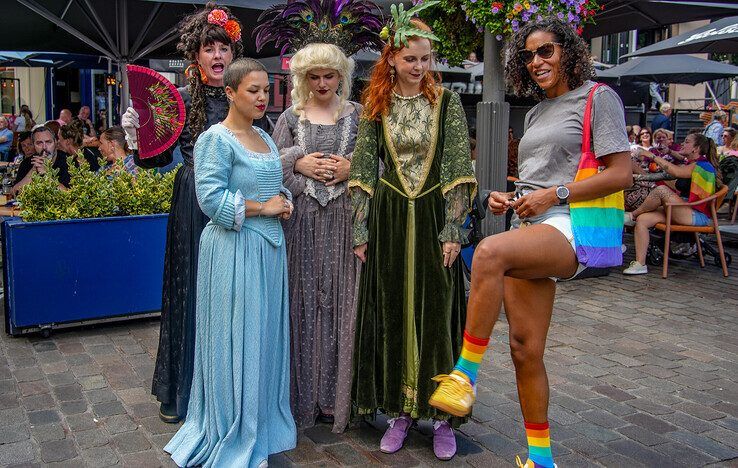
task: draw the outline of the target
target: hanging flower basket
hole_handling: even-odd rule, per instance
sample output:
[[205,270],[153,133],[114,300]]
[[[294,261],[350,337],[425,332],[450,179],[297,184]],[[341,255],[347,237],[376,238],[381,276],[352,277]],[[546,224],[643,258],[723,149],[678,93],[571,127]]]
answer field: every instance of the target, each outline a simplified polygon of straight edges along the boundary
[[[421,13],[421,18],[428,23],[440,40],[436,45],[439,57],[452,65],[458,65],[468,57],[469,53],[480,49],[483,44],[484,30],[488,31],[500,41],[510,36],[528,22],[538,21],[547,16],[555,16],[571,25],[580,35],[584,24],[594,23],[593,17],[602,8],[596,0],[526,0],[522,1],[458,0],[441,0],[439,4]],[[414,0],[413,4],[422,3],[423,0]]]

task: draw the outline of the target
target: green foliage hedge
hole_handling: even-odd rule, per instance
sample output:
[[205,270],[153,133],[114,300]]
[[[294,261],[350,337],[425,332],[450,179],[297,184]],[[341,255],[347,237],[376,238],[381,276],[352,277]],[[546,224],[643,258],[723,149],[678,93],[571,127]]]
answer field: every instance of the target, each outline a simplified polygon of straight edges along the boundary
[[63,190],[58,186],[58,170],[51,167],[51,161],[47,162],[45,175],[33,174],[31,182],[22,189],[18,197],[22,209],[21,216],[24,221],[43,221],[82,218],[91,218],[132,215],[143,215],[169,212],[175,174],[179,168],[162,175],[153,170],[139,169],[135,176],[127,172],[120,160],[108,170],[103,169],[96,173],[90,171],[87,162],[80,156],[82,163],[78,168],[70,155],[68,162],[71,179],[69,190]]

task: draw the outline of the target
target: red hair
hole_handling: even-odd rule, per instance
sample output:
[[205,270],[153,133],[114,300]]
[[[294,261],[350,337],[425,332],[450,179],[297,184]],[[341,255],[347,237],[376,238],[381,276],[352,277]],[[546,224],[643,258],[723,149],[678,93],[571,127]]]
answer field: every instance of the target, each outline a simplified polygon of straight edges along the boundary
[[[392,68],[388,60],[405,47],[394,47],[392,37],[384,47],[378,60],[372,70],[370,80],[362,94],[362,100],[364,107],[363,117],[369,120],[378,120],[389,112],[394,84],[390,72]],[[439,96],[437,84],[440,80],[438,73],[428,70],[420,83],[421,92],[433,106]],[[413,26],[419,29],[430,32],[432,31],[426,24],[417,18],[409,20]],[[416,36],[410,36],[407,40],[414,40],[421,39]]]

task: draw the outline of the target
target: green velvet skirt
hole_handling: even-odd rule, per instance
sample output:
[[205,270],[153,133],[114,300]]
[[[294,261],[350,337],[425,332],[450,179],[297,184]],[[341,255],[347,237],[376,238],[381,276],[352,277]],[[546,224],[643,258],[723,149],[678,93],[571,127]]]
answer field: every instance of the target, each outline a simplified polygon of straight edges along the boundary
[[423,192],[414,200],[408,199],[401,190],[395,174],[386,174],[376,186],[368,219],[369,237],[366,262],[361,273],[357,309],[353,395],[356,408],[360,414],[370,415],[379,410],[394,416],[402,412],[410,413],[414,418],[448,419],[448,415],[430,406],[427,401],[438,384],[430,379],[436,375],[451,372],[461,350],[466,310],[463,276],[460,256],[450,269],[443,266],[442,244],[437,237],[444,226],[445,201],[438,185],[437,171],[432,171]]

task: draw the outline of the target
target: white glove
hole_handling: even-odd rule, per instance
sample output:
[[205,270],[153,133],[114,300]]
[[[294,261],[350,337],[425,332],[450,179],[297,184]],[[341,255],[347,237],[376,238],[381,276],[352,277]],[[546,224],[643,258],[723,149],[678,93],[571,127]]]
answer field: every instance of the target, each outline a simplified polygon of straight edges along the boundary
[[130,149],[133,150],[137,150],[138,146],[137,141],[137,130],[140,126],[138,112],[132,107],[128,107],[121,119],[121,124],[126,134],[126,140]]

